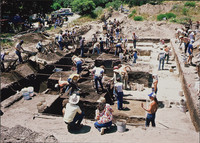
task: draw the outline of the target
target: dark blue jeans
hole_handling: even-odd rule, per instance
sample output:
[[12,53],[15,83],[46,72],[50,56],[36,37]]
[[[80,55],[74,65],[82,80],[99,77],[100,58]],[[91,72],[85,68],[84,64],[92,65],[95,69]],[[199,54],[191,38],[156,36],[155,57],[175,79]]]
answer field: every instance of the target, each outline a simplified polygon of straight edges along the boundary
[[152,125],[152,127],[153,127],[157,126],[155,124],[155,113],[151,114],[148,113],[146,119],[146,121],[145,126],[148,127],[149,127],[150,121]]
[[159,60],[159,66],[158,70],[160,70],[160,67],[162,63],[162,71],[164,68],[164,63],[165,57],[161,58]]
[[21,56],[21,52],[17,50],[15,52],[17,55],[19,59],[19,62],[22,63],[23,61]]
[[82,61],[78,61],[76,64],[77,68],[77,74],[79,74],[81,72],[82,68]]
[[133,40],[133,45],[135,49],[136,47],[136,40]]
[[63,50],[63,43],[60,41],[58,41],[60,50]]
[[100,83],[102,90],[104,90],[102,82],[102,77],[94,76],[95,81],[96,91],[99,92],[98,87],[98,81]]
[[81,57],[84,57],[84,48],[85,47],[81,46]]
[[120,46],[116,46],[115,55],[116,55],[121,52],[122,52],[122,47]]
[[123,106],[123,92],[118,92],[117,94],[117,98],[118,110],[122,110]]
[[[67,124],[72,125],[70,126],[80,125],[82,121],[84,116],[85,116],[84,112],[80,113],[82,114],[76,113],[76,116],[74,118],[72,122],[68,123],[64,122]],[[77,123],[76,124],[76,122],[77,122]]]
[[112,123],[112,121],[110,121],[110,122],[102,124],[100,124],[97,122],[94,123],[95,128],[96,128],[100,131],[98,132],[102,131],[100,129],[103,127],[111,127]]

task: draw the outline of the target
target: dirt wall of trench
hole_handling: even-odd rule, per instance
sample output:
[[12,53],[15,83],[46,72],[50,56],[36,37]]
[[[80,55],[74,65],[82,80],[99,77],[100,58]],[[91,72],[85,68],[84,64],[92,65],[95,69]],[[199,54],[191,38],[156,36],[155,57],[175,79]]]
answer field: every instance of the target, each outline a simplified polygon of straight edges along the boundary
[[186,104],[187,102],[187,107],[189,111],[192,122],[197,132],[198,131],[199,133],[200,129],[200,118],[199,113],[197,108],[195,108],[194,104],[195,104],[192,98],[191,93],[187,85],[186,79],[185,79],[182,68],[181,69],[180,61],[177,55],[173,46],[172,42],[171,41],[171,46],[173,50],[174,54],[177,64],[179,72],[179,76],[181,80],[182,88],[184,92],[185,97],[187,101]]

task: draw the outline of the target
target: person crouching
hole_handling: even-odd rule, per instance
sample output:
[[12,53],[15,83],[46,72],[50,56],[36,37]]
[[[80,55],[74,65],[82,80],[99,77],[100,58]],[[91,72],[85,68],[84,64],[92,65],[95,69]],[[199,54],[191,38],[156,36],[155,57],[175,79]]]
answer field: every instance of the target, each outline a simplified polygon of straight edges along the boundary
[[105,128],[107,128],[111,127],[112,123],[113,116],[112,113],[113,111],[110,105],[110,104],[105,103],[105,99],[106,98],[102,97],[96,102],[99,102],[98,107],[97,105],[96,115],[95,119],[98,120],[94,123],[95,129],[96,127],[101,134],[102,136],[104,133]]
[[80,96],[78,96],[75,94],[73,94],[69,99],[69,103],[67,103],[65,109],[64,107],[62,111],[64,115],[64,119],[63,117],[64,122],[68,125],[68,131],[71,131],[75,129],[80,129],[83,125],[81,123],[83,119],[84,115],[84,114],[81,110],[79,106],[77,105],[79,102]]

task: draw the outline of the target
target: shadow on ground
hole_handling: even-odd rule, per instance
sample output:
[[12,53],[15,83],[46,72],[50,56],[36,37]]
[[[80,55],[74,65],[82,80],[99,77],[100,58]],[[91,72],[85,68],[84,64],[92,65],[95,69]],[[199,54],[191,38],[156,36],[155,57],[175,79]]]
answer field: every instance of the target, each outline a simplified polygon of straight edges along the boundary
[[86,125],[85,125],[79,130],[70,131],[70,133],[75,134],[84,134],[90,132],[91,128],[90,126]]

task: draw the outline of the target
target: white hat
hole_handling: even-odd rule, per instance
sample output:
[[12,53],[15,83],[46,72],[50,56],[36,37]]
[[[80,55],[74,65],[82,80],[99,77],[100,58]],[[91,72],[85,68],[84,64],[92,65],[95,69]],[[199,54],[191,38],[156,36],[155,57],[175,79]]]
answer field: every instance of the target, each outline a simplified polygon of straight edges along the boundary
[[55,84],[55,88],[58,88],[60,86],[57,84]]
[[69,103],[73,104],[77,104],[79,102],[80,96],[77,96],[76,94],[72,94],[74,95],[71,95],[69,99]]
[[119,73],[119,70],[118,69],[116,69],[112,71]]
[[191,32],[193,30],[189,29],[188,32]]
[[99,103],[105,103],[106,101],[104,97],[100,97],[97,101]]

